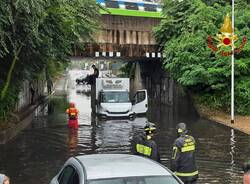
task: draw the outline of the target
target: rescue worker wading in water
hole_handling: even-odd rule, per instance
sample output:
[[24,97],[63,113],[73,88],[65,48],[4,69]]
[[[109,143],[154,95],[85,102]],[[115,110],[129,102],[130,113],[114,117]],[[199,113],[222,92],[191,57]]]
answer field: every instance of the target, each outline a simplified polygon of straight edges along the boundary
[[198,171],[196,166],[195,157],[195,141],[193,137],[189,135],[187,135],[187,131],[186,124],[184,123],[179,123],[176,128],[177,129],[178,137],[175,141],[173,147],[173,149],[171,161],[171,169],[184,183],[185,184],[195,184],[198,178]]
[[75,108],[75,104],[74,103],[70,103],[70,108],[67,109],[66,112],[68,115],[68,127],[71,128],[78,128],[78,115],[79,111]]
[[144,127],[145,133],[143,136],[138,137],[133,147],[134,151],[133,149],[134,154],[139,155],[150,158],[158,162],[160,162],[160,157],[157,144],[156,143],[153,139],[154,133],[154,132],[156,129],[155,125],[152,123],[146,123],[148,124]]

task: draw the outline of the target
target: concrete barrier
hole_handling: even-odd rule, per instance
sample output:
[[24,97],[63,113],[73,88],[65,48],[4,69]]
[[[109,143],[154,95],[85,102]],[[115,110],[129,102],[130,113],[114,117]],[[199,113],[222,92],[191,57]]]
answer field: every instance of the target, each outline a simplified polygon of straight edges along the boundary
[[18,113],[17,117],[20,117],[20,120],[16,122],[13,122],[12,126],[5,130],[1,131],[0,132],[0,144],[6,144],[6,143],[14,138],[31,123],[35,115],[35,112],[39,107],[47,105],[48,101],[50,96],[46,96],[37,101],[35,105],[31,105],[24,109],[26,110],[23,111]]

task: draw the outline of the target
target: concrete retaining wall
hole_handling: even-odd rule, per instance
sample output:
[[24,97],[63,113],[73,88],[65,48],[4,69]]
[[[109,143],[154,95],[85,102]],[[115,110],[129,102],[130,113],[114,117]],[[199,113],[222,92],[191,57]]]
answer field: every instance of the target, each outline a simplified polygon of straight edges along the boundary
[[198,114],[194,106],[190,96],[186,93],[180,85],[176,82],[173,79],[166,71],[162,69],[162,62],[159,60],[148,60],[146,61],[140,61],[136,62],[136,67],[133,79],[131,81],[132,91],[136,92],[135,91],[139,89],[147,89],[148,93],[149,101],[151,101],[159,106],[164,106],[169,107],[169,117],[175,117],[180,115],[187,116],[193,115],[198,116]]
[[[12,127],[9,128],[3,131],[0,131],[0,144],[4,144],[15,137],[18,133],[27,127],[31,122],[34,116],[34,114],[36,110],[40,104],[45,102],[47,93],[46,90],[46,82],[45,80],[41,80],[35,79],[37,80],[27,81],[27,80],[23,82],[23,87],[20,93],[19,94],[19,101],[18,101],[14,110],[13,114],[16,118],[15,122],[12,123]],[[34,96],[34,100],[35,104],[31,106],[31,95],[30,86],[31,82],[35,91]]]
[[0,132],[0,144],[4,144],[6,143],[15,137],[31,123],[35,115],[37,110],[42,108],[46,105],[49,98],[48,99],[48,96],[38,100],[35,105],[29,106],[24,109],[17,114],[16,115],[17,119],[18,118],[14,124],[14,121],[12,127]]
[[46,80],[37,80],[27,81],[26,79],[23,83],[23,85],[22,89],[19,94],[19,100],[16,105],[15,111],[20,111],[24,108],[25,108],[29,105],[30,105],[31,100],[30,83],[32,82],[35,92],[34,98],[35,102],[37,100],[46,94],[47,94]]
[[0,144],[4,144],[8,142],[10,140],[14,138],[17,134],[28,126],[31,122],[33,118],[33,113],[30,114],[24,119],[16,124],[16,125],[1,132],[0,133]]

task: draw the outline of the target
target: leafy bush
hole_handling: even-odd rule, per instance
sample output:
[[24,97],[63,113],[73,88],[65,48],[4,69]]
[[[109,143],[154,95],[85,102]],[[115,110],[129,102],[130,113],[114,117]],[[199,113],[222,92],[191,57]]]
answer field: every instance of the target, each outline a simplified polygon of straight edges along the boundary
[[[220,108],[226,110],[230,110],[231,69],[231,58],[222,56],[211,51],[207,45],[207,39],[208,35],[216,35],[219,31],[222,25],[224,17],[227,13],[231,11],[229,2],[218,0],[212,0],[208,1],[202,0],[185,0],[180,2],[171,0],[164,0],[163,12],[164,16],[159,26],[155,28],[155,35],[162,48],[165,55],[164,63],[164,67],[173,77],[177,81],[183,86],[190,90],[194,95],[199,96],[199,101],[215,108]],[[248,43],[244,48],[241,53],[235,56],[235,97],[236,111],[241,114],[250,114],[249,94],[250,66],[250,46]],[[236,46],[239,46],[242,36],[245,35],[249,38],[250,34],[250,4],[243,0],[236,1],[235,11],[236,23],[236,27],[235,31],[239,38],[239,42],[236,42]]]

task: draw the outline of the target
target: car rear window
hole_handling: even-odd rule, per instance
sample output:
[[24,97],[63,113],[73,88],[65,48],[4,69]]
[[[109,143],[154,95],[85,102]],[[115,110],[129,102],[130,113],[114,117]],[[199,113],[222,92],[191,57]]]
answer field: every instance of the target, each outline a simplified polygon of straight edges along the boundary
[[172,177],[171,175],[169,176],[161,176],[137,177],[119,178],[100,179],[96,180],[90,180],[89,179],[88,184],[180,184],[180,182],[175,179],[173,175]]

